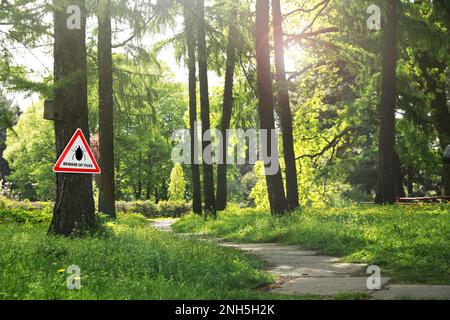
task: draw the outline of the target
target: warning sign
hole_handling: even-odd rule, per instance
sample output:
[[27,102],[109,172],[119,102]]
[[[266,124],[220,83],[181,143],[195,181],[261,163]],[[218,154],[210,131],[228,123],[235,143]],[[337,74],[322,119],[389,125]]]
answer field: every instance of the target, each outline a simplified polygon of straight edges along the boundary
[[101,172],[99,167],[87,142],[83,134],[81,129],[77,129],[75,133],[70,140],[68,144],[59,158],[53,169],[54,172],[63,173],[71,173],[94,174],[100,174]]

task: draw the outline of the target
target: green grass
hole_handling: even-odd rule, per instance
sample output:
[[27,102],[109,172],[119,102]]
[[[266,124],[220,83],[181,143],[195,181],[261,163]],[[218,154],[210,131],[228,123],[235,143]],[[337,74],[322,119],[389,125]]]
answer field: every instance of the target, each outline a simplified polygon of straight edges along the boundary
[[[47,224],[0,222],[0,299],[214,299],[281,298],[275,295],[254,289],[267,284],[272,280],[270,275],[260,270],[263,264],[254,258],[231,248],[223,248],[204,241],[167,234],[148,227],[149,220],[139,215],[120,215],[116,223],[107,223],[106,233],[96,236],[73,239],[46,235]],[[81,290],[69,290],[66,286],[66,269],[71,265],[78,265],[81,269]]]
[[175,224],[174,229],[179,232],[200,232],[222,237],[226,239],[241,242],[279,242],[300,245],[307,249],[320,250],[322,253],[341,256],[348,262],[358,262],[379,265],[383,275],[393,277],[393,283],[417,283],[450,284],[450,205],[419,205],[417,206],[357,206],[341,208],[318,209],[306,208],[280,218],[273,218],[269,213],[256,210],[231,208],[219,214],[217,219],[206,221],[202,218],[194,215],[185,216]]

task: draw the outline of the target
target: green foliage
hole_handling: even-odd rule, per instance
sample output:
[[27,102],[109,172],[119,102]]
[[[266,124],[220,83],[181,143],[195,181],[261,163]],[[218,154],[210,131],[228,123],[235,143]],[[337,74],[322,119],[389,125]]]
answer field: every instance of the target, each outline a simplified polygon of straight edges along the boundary
[[266,183],[264,171],[264,166],[263,162],[259,161],[255,164],[253,171],[254,175],[256,178],[256,184],[252,189],[249,196],[250,199],[253,199],[255,204],[258,209],[269,209],[269,204],[268,193]]
[[[278,296],[253,290],[257,287],[269,283],[272,276],[257,270],[262,267],[259,261],[234,249],[220,247],[198,239],[183,237],[182,241],[175,236],[164,233],[148,227],[149,221],[141,216],[133,215],[119,215],[117,222],[109,222],[107,227],[109,231],[100,237],[87,237],[76,239],[45,236],[46,225],[24,225],[0,223],[0,299],[109,299],[229,299],[274,298]],[[68,290],[66,286],[66,268],[75,264],[81,268],[81,290]]]
[[15,201],[0,197],[0,223],[12,222],[21,223],[48,223],[50,222],[53,210],[53,204],[46,202],[35,202],[25,201],[21,202]]
[[[288,83],[274,82],[274,89],[285,86],[290,90],[300,201],[304,206],[339,205],[362,201],[371,201],[375,190],[379,120],[378,110],[380,86],[382,32],[367,30],[367,8],[374,1],[364,0],[327,1],[315,0],[306,3],[291,0],[283,2]],[[132,7],[126,0],[111,1],[114,50],[113,61],[116,189],[119,200],[169,199],[169,190],[171,135],[174,129],[186,127],[187,111],[187,85],[178,83],[160,55],[169,43],[173,45],[176,59],[186,58],[185,31],[182,27],[183,3],[175,1],[136,1]],[[436,125],[430,105],[432,94],[426,94],[424,76],[416,60],[424,51],[447,66],[450,61],[448,0],[430,1],[402,1],[399,12],[397,85],[398,91],[396,131],[396,147],[404,177],[408,171],[413,187],[411,195],[434,195],[439,191],[442,168]],[[52,6],[45,1],[12,0],[0,3],[0,24],[5,27],[0,31],[0,81],[3,88],[20,91],[41,93],[42,98],[50,97],[53,89],[59,85],[69,85],[76,73],[61,83],[54,84],[49,70],[34,72],[20,58],[31,56],[39,62],[39,54],[47,53],[52,43]],[[220,77],[224,76],[228,27],[231,21],[236,29],[237,63],[234,81],[232,127],[245,129],[259,127],[255,86],[254,8],[249,1],[214,1],[208,3],[206,16],[207,24],[208,67]],[[9,138],[9,158],[13,172],[10,178],[16,193],[23,198],[48,200],[54,197],[54,180],[49,169],[53,161],[51,124],[37,118],[17,139]],[[229,198],[244,205],[268,206],[264,178],[257,167],[229,165]],[[89,120],[91,133],[98,134],[98,67],[95,28],[88,28],[87,35],[88,44]],[[210,89],[211,127],[218,127],[220,123],[224,84],[219,83]],[[5,111],[0,100],[0,119],[6,127],[13,124],[11,113]],[[96,1],[87,1],[89,16],[98,14]],[[190,172],[186,171],[186,198],[190,198]],[[144,41],[147,37],[161,39],[150,47]],[[448,84],[448,73],[432,75]],[[130,30],[130,38],[121,37],[124,29]],[[384,18],[385,2],[378,1]],[[164,29],[176,25],[174,35]],[[337,28],[332,32],[319,32],[330,28]],[[313,37],[307,35],[318,31]]]
[[170,181],[168,190],[169,198],[172,201],[179,201],[184,199],[185,198],[186,188],[186,182],[182,166],[178,163],[176,164],[175,164],[171,172],[170,177]]
[[218,219],[205,221],[201,217],[190,215],[184,217],[173,226],[177,232],[204,232],[230,240],[252,242],[281,242],[291,244],[299,244],[307,249],[318,250],[327,254],[344,255],[344,261],[380,265],[383,275],[393,277],[393,282],[416,283],[450,284],[448,275],[450,268],[450,252],[448,248],[450,229],[450,214],[449,205],[419,205],[415,206],[357,206],[323,209],[306,208],[280,218],[274,218],[268,212],[255,209],[239,209],[232,206],[224,212],[218,214]]
[[147,217],[152,217],[156,215],[156,207],[152,201],[148,200],[144,201],[129,201],[131,202],[123,201],[116,201],[116,211],[119,212],[123,213],[128,214],[136,213],[141,214]]
[[[172,132],[176,129],[185,127],[183,118],[187,108],[187,104],[185,100],[184,89],[180,84],[172,82],[172,76],[166,67],[158,65],[154,54],[143,52],[138,56],[134,58],[123,55],[114,55],[114,94],[115,110],[114,114],[115,132],[115,152],[116,174],[120,179],[116,186],[118,199],[127,200],[140,200],[144,197],[156,200],[167,199],[167,184],[172,166],[170,158]],[[91,100],[96,101],[96,90],[92,91]],[[94,127],[96,132],[95,121],[90,121]],[[95,118],[95,113],[91,118]]]
[[145,201],[130,201],[132,202],[118,201],[116,203],[116,211],[127,214],[131,214],[135,213],[140,214],[148,218],[169,217],[179,217],[188,213],[191,211],[191,206],[183,201],[161,201],[155,205],[152,201],[149,200]]
[[8,130],[6,143],[7,147],[4,152],[4,156],[13,172],[8,178],[13,184],[15,191],[20,198],[24,198],[32,200],[51,200],[54,198],[55,186],[55,178],[52,170],[55,160],[54,135],[53,124],[49,121],[43,120],[43,108],[42,103],[29,107],[20,117],[18,123],[14,126],[12,130]]
[[159,216],[164,217],[180,217],[190,212],[192,209],[190,205],[183,201],[160,201],[156,206]]

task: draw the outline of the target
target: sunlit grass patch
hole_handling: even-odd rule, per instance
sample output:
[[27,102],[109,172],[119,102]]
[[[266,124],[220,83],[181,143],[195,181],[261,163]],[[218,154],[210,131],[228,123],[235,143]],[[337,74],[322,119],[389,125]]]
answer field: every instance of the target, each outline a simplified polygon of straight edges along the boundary
[[[270,274],[260,271],[263,263],[232,248],[225,248],[194,238],[181,238],[148,227],[150,221],[139,215],[119,215],[117,222],[108,222],[105,232],[96,236],[73,239],[46,236],[47,226],[43,224],[32,224],[4,223],[0,225],[0,299],[225,299],[272,298],[277,296],[254,289],[267,284],[272,280]],[[81,290],[69,290],[66,285],[67,268],[73,264],[81,268]]]

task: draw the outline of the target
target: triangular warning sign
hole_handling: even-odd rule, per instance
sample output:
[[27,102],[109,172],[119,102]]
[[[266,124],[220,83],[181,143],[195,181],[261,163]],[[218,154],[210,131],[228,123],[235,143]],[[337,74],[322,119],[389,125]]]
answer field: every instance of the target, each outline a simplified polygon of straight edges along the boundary
[[81,129],[77,129],[64,150],[53,168],[53,172],[64,173],[72,173],[95,174],[100,174],[101,171],[85,138]]

